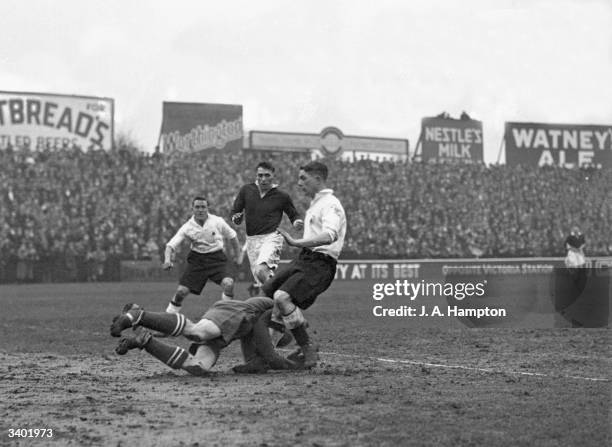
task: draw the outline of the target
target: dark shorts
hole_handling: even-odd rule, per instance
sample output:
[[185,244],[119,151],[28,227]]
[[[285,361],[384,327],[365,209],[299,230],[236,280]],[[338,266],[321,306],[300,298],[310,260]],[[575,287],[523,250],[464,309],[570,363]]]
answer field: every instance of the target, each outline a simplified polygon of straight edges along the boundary
[[262,290],[266,296],[273,297],[274,292],[278,290],[282,290],[290,295],[293,302],[301,309],[306,309],[312,305],[318,296],[326,290],[331,284],[335,276],[337,261],[333,258],[327,255],[307,249],[302,249],[297,258],[287,265],[281,266],[275,275],[271,278],[262,286]]
[[233,274],[229,265],[227,258],[222,250],[212,253],[203,254],[192,251],[190,251],[187,257],[187,266],[179,281],[179,284],[188,288],[191,293],[196,294],[200,294],[204,287],[208,279],[219,285],[225,277],[233,278]]
[[[201,317],[211,321],[217,325],[221,331],[221,337],[227,346],[231,341],[244,337],[251,332],[256,321],[264,312],[272,308],[273,302],[270,298],[258,297],[244,301],[230,300],[224,300],[215,302],[211,308]],[[255,306],[251,304],[252,300],[257,300],[258,305]]]

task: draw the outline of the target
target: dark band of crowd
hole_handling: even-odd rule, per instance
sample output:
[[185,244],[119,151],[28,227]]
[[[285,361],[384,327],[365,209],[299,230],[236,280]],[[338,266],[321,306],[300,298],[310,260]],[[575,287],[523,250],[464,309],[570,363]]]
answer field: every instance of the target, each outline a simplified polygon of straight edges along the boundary
[[[177,156],[144,153],[129,146],[111,151],[69,149],[50,151],[32,151],[21,149],[0,150],[0,282],[98,281],[119,279],[120,260],[161,260],[166,242],[189,216],[192,197],[204,193],[209,199],[211,212],[229,220],[233,198],[242,184],[253,181],[252,167],[264,159],[274,164],[282,188],[291,194],[299,211],[303,212],[308,205],[303,195],[297,192],[295,174],[308,158],[308,154],[249,151],[213,151]],[[589,256],[612,256],[612,169],[575,169],[474,164],[396,162],[363,159],[351,162],[334,159],[325,159],[332,176],[330,186],[345,206],[349,228],[342,258],[397,259],[558,256],[565,256],[564,241],[572,225],[578,223],[587,236]],[[245,239],[243,227],[236,227],[241,241]],[[287,220],[281,227],[290,229]]]

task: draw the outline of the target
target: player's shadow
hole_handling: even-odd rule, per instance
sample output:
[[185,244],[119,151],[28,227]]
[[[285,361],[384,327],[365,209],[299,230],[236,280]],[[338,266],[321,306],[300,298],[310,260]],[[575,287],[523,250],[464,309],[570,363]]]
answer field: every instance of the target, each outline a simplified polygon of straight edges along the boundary
[[608,326],[609,320],[610,285],[610,268],[571,268],[559,267],[554,269],[552,289],[552,296],[555,311],[574,327],[586,327],[591,328]]

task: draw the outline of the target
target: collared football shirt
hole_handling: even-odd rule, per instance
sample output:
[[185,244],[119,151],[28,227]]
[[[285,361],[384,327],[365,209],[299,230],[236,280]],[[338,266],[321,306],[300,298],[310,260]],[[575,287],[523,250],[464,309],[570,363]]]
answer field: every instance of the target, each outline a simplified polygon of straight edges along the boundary
[[209,213],[208,217],[203,226],[199,225],[193,216],[184,224],[180,228],[167,244],[176,251],[184,240],[190,241],[190,249],[195,252],[204,254],[211,253],[224,249],[224,238],[232,239],[237,236],[236,232],[220,217]]
[[330,244],[320,246],[312,248],[313,251],[323,253],[333,257],[334,259],[338,258],[343,247],[346,233],[347,224],[345,212],[340,202],[337,197],[333,195],[333,189],[323,189],[315,195],[305,215],[304,226],[304,238],[310,238],[325,233],[329,234],[334,241]]
[[290,195],[274,186],[262,196],[256,183],[250,183],[242,187],[235,199],[231,213],[245,212],[246,234],[250,236],[268,234],[276,231],[282,219],[283,211],[293,223],[299,216]]

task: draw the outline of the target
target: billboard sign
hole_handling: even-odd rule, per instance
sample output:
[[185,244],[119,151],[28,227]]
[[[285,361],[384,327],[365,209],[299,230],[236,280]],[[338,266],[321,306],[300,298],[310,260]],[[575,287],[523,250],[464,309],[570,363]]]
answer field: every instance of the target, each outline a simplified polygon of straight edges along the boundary
[[355,136],[346,135],[337,127],[329,126],[322,129],[319,134],[257,131],[250,131],[249,148],[255,150],[294,152],[308,152],[317,151],[324,155],[340,157],[344,154],[365,154],[386,155],[400,158],[407,156],[409,143],[407,139]]
[[602,167],[612,167],[612,126],[533,123],[506,122],[504,136],[506,163],[511,166],[522,164],[534,166],[556,165],[570,168],[587,166]]
[[424,162],[432,159],[439,160],[454,160],[475,162],[479,162],[483,161],[483,130],[481,121],[466,119],[459,119],[432,117],[422,119],[421,141],[422,149],[421,157]]
[[241,105],[198,103],[163,102],[163,118],[160,139],[160,148],[163,152],[172,153],[189,153],[211,149],[223,150],[242,149],[243,129],[243,109]]
[[0,91],[0,149],[28,147],[33,150],[73,148],[78,147],[83,150],[94,149],[111,149],[113,145],[114,131],[114,101],[110,98],[41,93],[15,92]]

